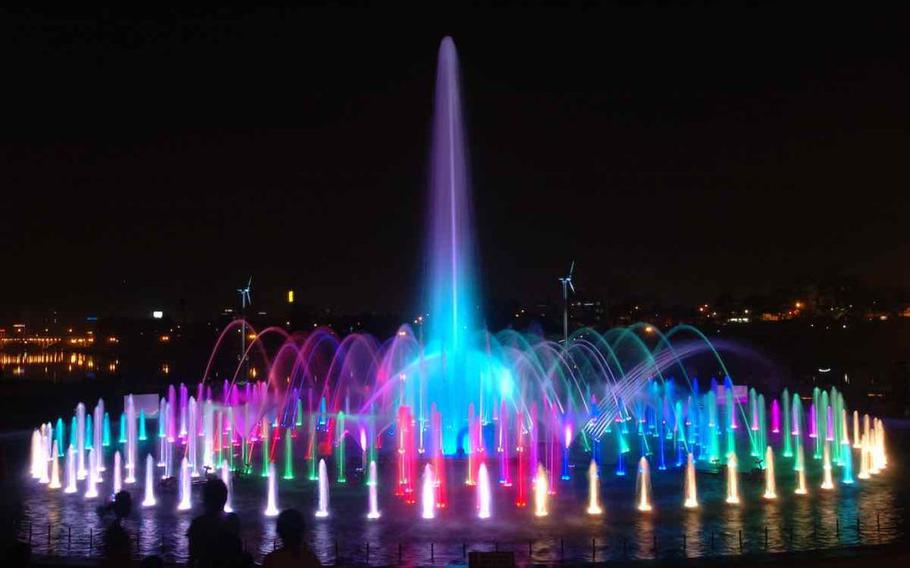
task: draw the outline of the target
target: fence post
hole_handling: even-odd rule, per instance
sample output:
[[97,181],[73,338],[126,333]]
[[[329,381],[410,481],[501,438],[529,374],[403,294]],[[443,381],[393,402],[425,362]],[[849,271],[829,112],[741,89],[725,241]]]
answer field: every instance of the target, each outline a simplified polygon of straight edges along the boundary
[[69,554],[71,550],[71,526],[67,526],[67,553]]
[[560,537],[560,560],[563,561],[565,557],[564,546],[564,539]]
[[336,565],[340,564],[339,549],[338,541],[336,540],[334,541],[335,561]]
[[51,538],[51,523],[48,523],[47,530],[47,538],[48,554],[50,554]]
[[463,559],[466,559],[466,543],[462,543],[462,555]]
[[370,551],[370,544],[368,540],[366,543],[366,560],[367,564],[369,563]]
[[592,537],[592,562],[593,564],[596,560],[596,539]]
[[687,549],[687,538],[685,533],[683,533],[682,537],[683,547],[683,548],[684,555]]
[[89,533],[89,549],[90,555],[93,551],[93,530],[90,526]]
[[430,559],[431,563],[434,563],[435,559],[434,544],[432,541],[430,544]]
[[839,518],[837,517],[835,517],[835,531],[836,537],[840,538],[839,537],[840,535],[839,522]]
[[742,553],[743,549],[743,542],[742,529],[738,530],[739,546],[740,553]]
[[712,529],[711,533],[710,544],[710,549],[713,551],[715,548],[715,533]]

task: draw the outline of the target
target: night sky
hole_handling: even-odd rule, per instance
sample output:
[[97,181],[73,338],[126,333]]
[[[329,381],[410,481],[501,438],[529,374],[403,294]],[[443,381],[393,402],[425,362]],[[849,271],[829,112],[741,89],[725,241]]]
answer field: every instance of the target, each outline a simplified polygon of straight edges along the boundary
[[528,301],[558,297],[558,277],[575,257],[579,291],[597,297],[655,296],[668,303],[711,301],[719,293],[747,294],[832,276],[857,275],[874,284],[910,287],[910,239],[907,235],[910,78],[907,69],[906,13],[833,12],[835,3],[798,14],[788,7],[712,12],[704,9],[482,10],[425,13],[314,9],[296,11],[2,14],[3,122],[0,134],[3,275],[0,315],[18,315],[22,308],[141,314],[155,305],[173,309],[182,297],[195,318],[236,302],[235,287],[254,274],[254,301],[294,287],[300,302],[348,311],[414,312],[421,287],[425,192],[436,53],[442,35],[452,34],[460,52],[483,288],[488,298]]

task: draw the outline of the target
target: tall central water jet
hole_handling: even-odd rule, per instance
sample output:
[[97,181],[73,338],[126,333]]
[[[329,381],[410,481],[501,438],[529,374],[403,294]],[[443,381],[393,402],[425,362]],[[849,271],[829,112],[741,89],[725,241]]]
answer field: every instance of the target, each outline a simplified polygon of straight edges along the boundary
[[434,111],[430,182],[431,198],[429,256],[429,341],[449,357],[459,357],[467,347],[467,333],[474,330],[474,314],[473,237],[471,223],[471,206],[459,84],[458,59],[454,43],[450,37],[445,37],[439,48]]
[[[446,36],[440,45],[436,80],[429,187],[429,220],[426,268],[427,272],[425,308],[428,312],[424,363],[414,368],[423,384],[423,395],[412,393],[412,399],[436,401],[442,420],[442,450],[447,454],[471,450],[457,439],[471,402],[481,414],[486,407],[484,393],[492,393],[494,383],[501,389],[510,378],[497,377],[491,381],[481,381],[481,373],[490,374],[489,362],[470,340],[478,330],[476,313],[478,306],[475,275],[475,259],[467,155],[461,104],[457,53],[452,39]],[[416,405],[420,420],[428,414],[423,402]]]

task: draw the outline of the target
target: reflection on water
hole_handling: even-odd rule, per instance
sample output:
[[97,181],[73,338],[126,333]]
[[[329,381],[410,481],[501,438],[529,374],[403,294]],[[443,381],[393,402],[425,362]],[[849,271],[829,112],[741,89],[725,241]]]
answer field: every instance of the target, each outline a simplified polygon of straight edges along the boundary
[[48,378],[53,379],[77,376],[115,374],[118,370],[120,363],[116,357],[105,357],[100,355],[78,351],[60,350],[38,350],[19,352],[0,352],[0,375],[8,374],[15,377]]
[[[907,497],[895,459],[883,475],[853,486],[838,485],[836,492],[821,492],[819,478],[809,477],[810,495],[802,498],[793,494],[795,481],[792,470],[783,460],[778,472],[778,500],[762,500],[763,481],[743,477],[741,484],[742,505],[732,506],[724,502],[725,488],[723,475],[699,474],[700,509],[683,509],[682,469],[653,473],[654,511],[642,514],[634,508],[634,479],[603,476],[604,515],[596,519],[586,515],[586,476],[580,471],[561,486],[547,518],[534,517],[530,508],[515,509],[512,490],[494,488],[493,518],[482,521],[476,518],[472,489],[450,482],[450,506],[431,521],[421,519],[416,505],[408,507],[388,494],[380,494],[381,520],[366,520],[368,494],[362,480],[352,475],[346,485],[333,484],[329,519],[309,518],[308,539],[324,563],[335,563],[337,553],[342,559],[378,565],[461,562],[467,550],[512,550],[519,564],[571,561],[665,558],[790,551],[892,542],[903,537]],[[89,503],[80,496],[52,492],[23,475],[21,489],[28,522],[21,529],[24,539],[30,530],[35,553],[81,556],[97,555],[104,523],[95,510],[97,502]],[[131,487],[137,507],[126,528],[138,537],[141,554],[162,554],[169,560],[185,560],[187,551],[186,534],[192,515],[200,511],[200,486],[194,486],[194,512],[177,513],[177,493],[160,488],[157,508],[139,508],[140,483]],[[262,516],[267,481],[257,476],[235,480],[234,508],[241,516],[244,544],[258,561],[276,545],[274,520]],[[316,483],[300,479],[279,485],[279,508],[295,507],[308,514],[316,509]],[[450,479],[456,479],[462,464],[453,461]],[[386,463],[385,480],[393,475]]]

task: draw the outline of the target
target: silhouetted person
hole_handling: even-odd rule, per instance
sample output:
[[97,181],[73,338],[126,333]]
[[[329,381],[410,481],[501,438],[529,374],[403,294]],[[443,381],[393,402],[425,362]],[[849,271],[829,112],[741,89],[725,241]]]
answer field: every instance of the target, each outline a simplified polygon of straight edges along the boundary
[[113,501],[99,511],[102,515],[108,512],[113,512],[114,518],[105,529],[104,537],[103,558],[100,566],[121,567],[127,567],[132,565],[130,537],[122,525],[122,521],[130,515],[132,507],[131,495],[126,491],[120,491],[114,497]]
[[282,542],[282,547],[266,556],[263,563],[263,568],[283,568],[287,567],[302,568],[317,568],[321,567],[320,561],[309,547],[303,542],[304,520],[300,512],[294,509],[288,509],[281,512],[278,517],[276,530]]
[[187,534],[189,541],[189,557],[188,566],[195,568],[233,568],[247,565],[248,556],[243,554],[240,536],[239,517],[234,514],[225,514],[224,509],[227,499],[227,486],[219,479],[210,479],[204,484],[203,495],[203,514],[193,520]]

